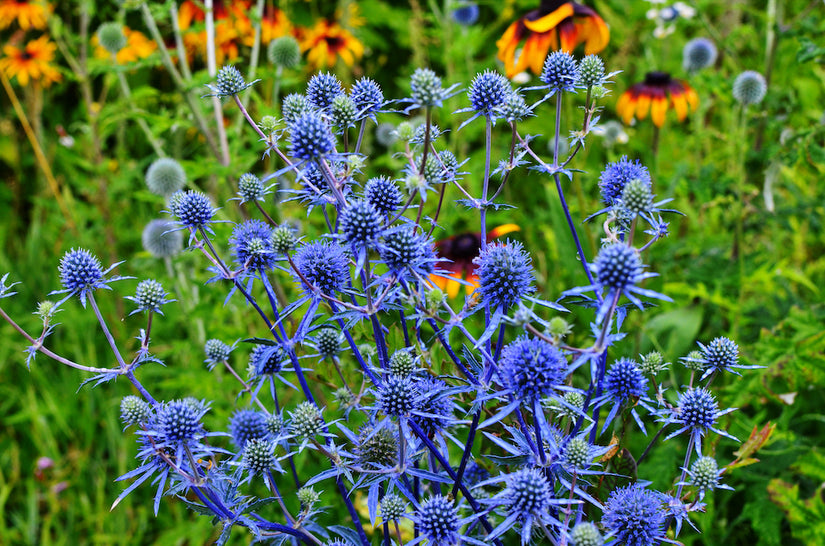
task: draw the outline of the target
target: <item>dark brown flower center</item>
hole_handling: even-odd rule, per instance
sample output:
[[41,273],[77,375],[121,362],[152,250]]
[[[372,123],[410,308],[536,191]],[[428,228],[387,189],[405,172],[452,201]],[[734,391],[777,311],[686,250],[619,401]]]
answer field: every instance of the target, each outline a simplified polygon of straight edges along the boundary
[[647,85],[659,87],[664,87],[668,85],[671,81],[671,76],[669,73],[660,71],[653,71],[647,73],[645,77],[644,83]]
[[539,10],[540,18],[556,10],[560,7],[569,2],[562,0],[541,0]]

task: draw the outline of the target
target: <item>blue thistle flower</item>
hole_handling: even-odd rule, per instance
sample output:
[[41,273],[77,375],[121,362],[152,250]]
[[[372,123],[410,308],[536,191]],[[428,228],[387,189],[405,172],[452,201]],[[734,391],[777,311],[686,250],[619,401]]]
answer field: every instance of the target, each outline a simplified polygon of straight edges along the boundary
[[526,522],[533,517],[539,517],[547,511],[553,499],[553,494],[547,479],[540,470],[533,468],[525,468],[509,476],[507,480],[508,485],[504,494],[507,499],[510,513],[517,516],[519,520]]
[[339,227],[345,241],[359,248],[373,248],[382,232],[383,219],[380,212],[367,200],[351,201],[341,212]]
[[267,419],[265,414],[261,412],[253,410],[239,410],[230,418],[229,430],[232,440],[239,452],[243,451],[248,441],[254,439],[269,439],[270,435],[267,425]]
[[272,228],[267,224],[254,218],[236,226],[229,240],[234,250],[234,262],[251,273],[271,270],[275,265],[276,257],[272,243]]
[[411,104],[407,111],[417,108],[441,107],[444,101],[455,93],[456,85],[444,90],[441,79],[435,72],[428,68],[419,68],[414,71],[410,81],[411,87],[411,98],[402,100]]
[[549,90],[550,94],[557,92],[573,91],[579,84],[579,70],[577,62],[570,53],[563,51],[557,51],[549,54],[545,61],[542,72],[540,76],[541,80]]
[[417,388],[417,382],[410,377],[406,377],[391,375],[387,376],[378,390],[378,406],[384,414],[395,417],[409,415],[413,410],[417,409],[419,402],[419,392]]
[[355,122],[359,120],[357,107],[349,96],[343,94],[334,98],[331,106],[329,115],[332,125],[336,127],[336,134],[343,134],[349,128],[354,126]]
[[217,363],[228,361],[230,353],[235,348],[218,339],[210,339],[205,342],[204,351],[206,357],[205,362],[207,365],[208,369],[212,370]]
[[277,345],[266,345],[260,344],[255,346],[250,354],[249,361],[250,368],[253,370],[256,376],[270,376],[278,374],[281,370],[286,357],[283,349]]
[[706,377],[715,372],[728,372],[740,375],[735,369],[757,369],[763,367],[756,365],[749,366],[739,364],[739,348],[737,344],[728,338],[723,337],[719,337],[714,339],[706,346],[701,343],[698,343],[701,349],[701,362],[707,367],[701,379]]
[[145,179],[148,189],[153,193],[163,196],[168,196],[183,188],[186,182],[186,174],[179,162],[174,159],[166,157],[155,160],[149,167],[146,172]]
[[206,86],[214,92],[204,96],[206,97],[211,96],[224,97],[237,95],[256,83],[260,80],[247,83],[238,69],[230,65],[223,67],[218,71],[215,84]]
[[366,184],[364,190],[364,198],[371,204],[383,215],[388,216],[398,209],[402,205],[403,196],[396,183],[384,176],[370,178]]
[[446,497],[439,495],[430,498],[422,502],[414,518],[422,537],[428,540],[429,546],[453,546],[460,541],[458,512],[452,501]]
[[332,152],[335,147],[335,139],[327,123],[317,112],[306,112],[295,119],[289,126],[290,136],[289,140],[290,146],[290,155],[294,158],[308,161],[318,159]]
[[485,468],[481,466],[475,461],[470,461],[467,465],[463,477],[463,482],[470,487],[474,486],[490,478],[490,472]]
[[123,398],[121,402],[120,410],[121,419],[126,427],[133,425],[137,425],[141,426],[147,423],[152,413],[152,406],[142,399],[134,395],[130,395]]
[[477,22],[479,15],[479,8],[477,4],[473,3],[468,3],[458,7],[451,12],[452,19],[457,23],[463,26],[471,26]]
[[594,261],[592,268],[597,275],[598,282],[605,288],[621,291],[638,283],[642,276],[642,264],[638,254],[634,248],[624,243],[615,243],[601,249]]
[[275,454],[276,443],[264,437],[254,437],[248,439],[243,450],[242,465],[253,475],[264,475],[266,480],[268,480],[267,473],[273,469],[278,468],[277,458]]
[[625,186],[630,180],[639,179],[648,185],[652,187],[651,177],[648,170],[639,160],[633,161],[628,160],[627,156],[623,156],[619,161],[608,164],[602,172],[600,176],[599,185],[603,202],[608,206],[612,206],[616,200],[621,198]]
[[283,118],[287,125],[293,123],[303,115],[311,112],[315,109],[310,103],[305,95],[297,93],[293,93],[284,97],[282,101],[282,112]]
[[213,207],[210,198],[203,193],[196,191],[185,191],[181,190],[173,194],[170,200],[170,209],[173,215],[177,218],[180,225],[194,231],[199,229],[208,227],[212,220],[216,211]]
[[310,104],[321,110],[328,110],[337,96],[345,94],[344,93],[341,83],[337,77],[330,73],[322,73],[318,72],[309,80],[307,88],[306,97]]
[[690,469],[684,469],[690,478],[689,482],[680,482],[680,485],[687,485],[695,487],[697,489],[699,501],[701,500],[707,492],[717,489],[735,490],[731,487],[720,483],[721,476],[726,469],[725,468],[719,469],[716,460],[711,457],[700,457],[691,465]]
[[[415,226],[405,225],[385,232],[382,240],[378,247],[380,258],[394,274],[403,274],[407,271],[413,271],[425,277],[434,271],[437,259],[432,240],[424,233],[416,233]],[[415,277],[408,274],[403,277]]]
[[[605,431],[619,410],[626,402],[639,400],[645,408],[644,400],[647,390],[647,379],[634,361],[626,358],[621,358],[612,365],[607,371],[604,382],[605,400],[612,403],[611,409],[605,420],[601,433]],[[630,412],[643,432],[645,428],[634,407]]]
[[359,113],[358,116],[359,119],[369,118],[375,121],[375,114],[380,111],[385,102],[383,93],[379,85],[373,80],[367,77],[363,77],[356,81],[351,90],[350,96],[356,107]]
[[747,70],[738,75],[734,81],[732,90],[733,96],[738,102],[745,106],[758,103],[763,100],[767,90],[767,83],[765,77],[758,72],[751,70]]
[[558,349],[545,341],[538,338],[530,338],[526,336],[521,337],[504,347],[499,364],[502,376],[504,377],[508,387],[518,399],[532,401],[547,395],[564,382],[567,366],[564,356]]
[[488,244],[473,261],[478,266],[476,272],[479,278],[479,293],[483,304],[488,305],[493,309],[505,312],[522,299],[534,291],[532,284],[534,280],[531,264],[531,258],[518,241],[509,241],[503,242],[496,241]]
[[418,395],[416,406],[412,419],[427,435],[431,437],[446,427],[452,421],[453,401],[446,395],[447,385],[443,380],[427,376],[418,380],[415,385]]
[[683,68],[688,72],[695,72],[711,66],[715,63],[717,56],[717,49],[714,43],[710,40],[704,37],[700,37],[691,40],[686,43],[683,49]]
[[613,538],[611,544],[615,543],[627,546],[653,546],[666,539],[665,530],[666,513],[663,508],[661,496],[658,492],[649,490],[635,483],[615,490],[610,495],[604,509],[602,524],[610,531]]
[[105,275],[120,263],[116,263],[104,271],[98,258],[89,251],[84,249],[71,249],[62,256],[58,268],[63,289],[49,293],[56,294],[67,293],[66,299],[77,294],[84,308],[86,299],[93,291],[102,288],[111,289],[107,283],[128,278],[119,276],[106,279]]
[[491,70],[486,71],[477,75],[471,84],[468,94],[472,110],[481,115],[488,117],[493,117],[495,108],[503,105],[512,91],[510,83],[505,77]]
[[238,194],[242,203],[259,201],[263,201],[267,191],[259,177],[251,173],[245,173],[239,178],[238,185]]
[[720,411],[718,403],[712,393],[707,389],[701,387],[697,388],[691,388],[680,394],[677,407],[672,410],[661,410],[659,421],[665,421],[665,425],[672,423],[680,425],[679,429],[665,438],[667,440],[685,432],[689,432],[697,453],[701,457],[701,442],[702,438],[708,430],[731,439],[738,441],[735,437],[724,431],[713,427],[720,417],[735,410],[735,408],[730,408]]
[[310,282],[312,286],[307,286],[301,278],[297,279],[308,293],[314,293],[315,288],[324,294],[331,295],[343,289],[349,269],[348,260],[342,248],[336,243],[328,241],[316,241],[302,246],[295,254],[293,260],[297,269],[306,280]]

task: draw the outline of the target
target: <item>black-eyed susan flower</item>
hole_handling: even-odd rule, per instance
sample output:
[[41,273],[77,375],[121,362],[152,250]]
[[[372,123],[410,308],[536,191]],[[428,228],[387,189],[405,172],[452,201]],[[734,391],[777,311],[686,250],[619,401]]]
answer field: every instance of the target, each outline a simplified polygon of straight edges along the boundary
[[43,36],[29,42],[22,48],[7,44],[3,49],[4,56],[0,61],[0,70],[4,71],[8,78],[16,78],[18,83],[23,86],[27,86],[30,80],[48,86],[52,83],[61,81],[61,75],[52,63],[56,46],[53,42],[49,41],[48,36]]
[[339,57],[349,66],[353,65],[356,58],[360,58],[363,54],[364,50],[362,43],[358,40],[347,30],[341,27],[338,23],[330,22],[326,20],[320,20],[316,25],[306,31],[301,41],[301,50],[307,52],[307,60],[311,67],[333,67]]
[[635,118],[642,120],[646,118],[649,113],[653,122],[657,127],[661,127],[664,123],[668,108],[672,107],[675,111],[679,121],[683,121],[690,110],[695,110],[698,106],[698,95],[686,82],[673,78],[666,72],[654,71],[646,74],[644,81],[634,85],[621,96],[616,107],[617,113],[627,125]]
[[[603,20],[593,9],[575,2],[565,2],[557,0],[542,0],[538,8],[527,13],[510,25],[501,38],[497,41],[498,57],[504,63],[507,76],[511,78],[517,74],[529,68],[537,75],[541,73],[544,62],[550,50],[562,50],[570,52],[579,44],[585,44],[585,54],[599,53],[607,45],[609,38],[609,29]],[[520,52],[518,48],[521,43],[525,42]]]
[[4,29],[10,26],[15,22],[21,29],[26,30],[30,28],[37,29],[45,29],[47,25],[47,18],[51,10],[50,5],[45,2],[39,1],[0,0],[0,29]]
[[[450,298],[455,298],[459,294],[463,279],[467,284],[467,295],[471,294],[479,285],[479,280],[476,273],[477,265],[473,260],[479,256],[481,245],[481,233],[466,232],[435,242],[437,255],[449,261],[439,263],[439,268],[448,273],[450,278],[436,275],[431,275],[431,281],[440,289],[446,292]],[[504,224],[488,232],[487,241],[515,231],[519,231],[520,227],[514,224]]]

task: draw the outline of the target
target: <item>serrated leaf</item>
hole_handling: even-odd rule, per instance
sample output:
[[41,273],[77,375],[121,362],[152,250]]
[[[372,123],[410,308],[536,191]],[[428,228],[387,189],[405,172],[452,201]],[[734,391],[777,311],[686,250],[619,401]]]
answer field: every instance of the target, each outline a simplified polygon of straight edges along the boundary
[[769,422],[759,431],[755,425],[749,437],[734,454],[737,458],[736,462],[744,458],[748,458],[767,442],[776,427],[776,425]]

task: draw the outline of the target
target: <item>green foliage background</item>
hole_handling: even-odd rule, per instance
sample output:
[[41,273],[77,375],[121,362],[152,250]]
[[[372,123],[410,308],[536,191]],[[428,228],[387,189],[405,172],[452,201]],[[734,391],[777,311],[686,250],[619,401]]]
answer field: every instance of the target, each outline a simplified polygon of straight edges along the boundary
[[[608,148],[594,135],[573,165],[583,170],[566,187],[574,218],[583,218],[599,208],[597,182],[602,165],[626,154],[651,166],[657,193],[687,215],[671,221],[671,237],[653,247],[649,268],[661,275],[648,286],[671,296],[675,302],[628,318],[629,337],[620,347],[628,357],[656,348],[674,362],[701,341],[725,334],[740,342],[743,362],[767,367],[725,380],[719,400],[738,409],[723,424],[740,440],[771,422],[777,428],[755,456],[760,462],[731,470],[725,477],[736,492],[719,491],[708,499],[707,513],[694,520],[702,535],[684,532],[681,538],[689,545],[816,545],[825,543],[825,409],[825,333],[822,176],[825,169],[823,9],[820,2],[780,1],[777,22],[768,15],[775,2],[694,2],[698,16],[677,22],[673,35],[653,39],[648,3],[604,0],[591,3],[611,26],[611,43],[602,55],[614,76],[613,95],[605,100],[602,122],[615,118],[615,99],[651,69],[667,70],[682,78],[681,47],[694,36],[710,36],[721,49],[718,65],[689,79],[701,98],[700,110],[681,126],[671,117],[662,131],[658,158],[651,154],[652,126],[646,122],[627,129],[628,143]],[[235,406],[231,377],[206,372],[201,351],[206,338],[232,340],[249,336],[253,317],[235,298],[224,307],[224,290],[205,286],[204,261],[186,252],[168,268],[140,248],[141,229],[164,208],[160,199],[146,191],[142,175],[155,156],[133,119],[143,117],[171,156],[181,159],[190,180],[222,203],[234,194],[234,182],[242,172],[264,173],[275,164],[259,158],[261,149],[250,130],[234,122],[235,110],[227,107],[232,165],[223,168],[204,148],[180,95],[174,91],[155,54],[138,67],[116,68],[101,60],[89,60],[89,78],[94,89],[111,88],[94,120],[78,99],[83,82],[65,67],[63,82],[39,96],[18,87],[77,228],[68,227],[5,95],[0,100],[0,269],[19,282],[17,298],[3,301],[3,308],[31,332],[39,332],[34,307],[59,285],[56,267],[60,255],[73,246],[93,249],[106,264],[126,259],[118,274],[160,279],[181,303],[168,309],[153,331],[153,350],[168,366],[143,369],[143,381],[166,399],[191,395],[215,401],[207,426],[221,429]],[[112,480],[134,467],[134,437],[120,432],[119,399],[132,391],[126,382],[76,390],[83,376],[40,356],[28,371],[24,364],[24,340],[6,324],[0,324],[0,413],[3,417],[0,456],[0,544],[200,544],[216,536],[208,520],[187,511],[179,502],[163,502],[157,519],[151,512],[152,487],[141,487],[110,513],[109,506],[125,485]],[[482,2],[480,23],[466,29],[449,21],[449,2],[356,2],[367,23],[354,31],[368,52],[353,69],[339,64],[337,73],[346,83],[365,73],[379,81],[388,97],[404,97],[413,68],[429,65],[443,75],[446,84],[469,82],[476,72],[496,66],[494,42],[514,17],[535,6],[531,0]],[[543,293],[555,298],[564,288],[585,284],[554,188],[539,174],[519,169],[503,196],[518,209],[494,213],[489,223],[517,223],[534,260]],[[112,359],[91,315],[74,303],[66,305],[49,346],[83,364],[107,367]],[[452,149],[474,174],[483,168],[481,125],[455,130],[464,117],[448,115],[466,103],[461,93],[435,115]],[[118,339],[131,339],[144,324],[123,302],[137,280],[117,283],[114,294],[99,298]],[[743,113],[730,95],[732,79],[744,69],[770,70],[767,100]],[[640,469],[640,475],[670,477],[678,466],[685,446],[674,440],[661,445]],[[252,115],[278,114],[270,102],[274,68],[263,64],[251,103]],[[305,24],[333,13],[327,2],[282,2],[293,21]],[[78,2],[58,6],[61,17],[51,30],[77,48]],[[445,235],[475,228],[470,213],[452,208],[441,219]],[[526,125],[540,148],[553,137],[546,109]],[[95,24],[116,18],[118,7],[103,2],[83,4]],[[285,72],[281,92],[303,91],[308,71]],[[114,70],[127,71],[136,112],[116,89]],[[579,124],[581,97],[566,104],[564,135]],[[600,225],[580,226],[588,256],[597,250]],[[721,464],[734,460],[735,443],[722,441],[715,447]],[[398,168],[400,161],[385,154],[370,165],[377,171]],[[62,125],[76,138],[72,149],[59,145],[55,126]],[[221,218],[237,222],[248,213],[228,204]],[[507,147],[507,127],[495,135],[499,157]],[[281,207],[282,218],[306,218],[296,206]],[[202,69],[192,83],[199,94],[209,79]],[[55,466],[38,473],[36,460],[48,456]],[[142,28],[139,16],[121,13],[132,28]],[[167,6],[159,1],[151,7],[163,23]],[[366,148],[384,153],[368,134]],[[399,122],[401,116],[388,114],[378,121]],[[673,382],[686,381],[674,365]],[[243,369],[243,356],[237,351],[234,365]],[[217,233],[227,237],[231,228],[227,223]],[[345,520],[343,509],[329,519]],[[584,321],[574,331],[587,333]],[[312,459],[296,459],[309,468]]]

